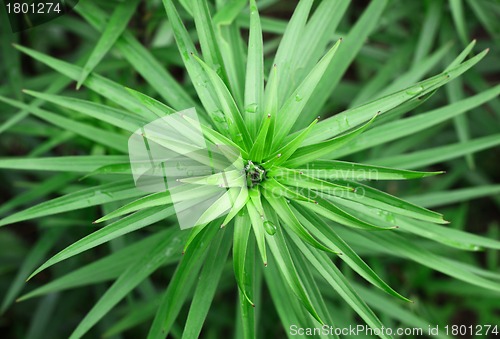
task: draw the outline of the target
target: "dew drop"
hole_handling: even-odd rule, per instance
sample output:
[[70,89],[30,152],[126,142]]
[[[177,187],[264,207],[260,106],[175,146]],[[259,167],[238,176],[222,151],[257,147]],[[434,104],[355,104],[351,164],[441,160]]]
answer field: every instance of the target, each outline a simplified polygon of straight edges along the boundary
[[345,127],[350,127],[349,121],[347,116],[344,116],[344,122],[343,120]]
[[341,131],[343,130],[343,128],[342,124],[340,120],[334,120],[335,125],[335,129]]
[[239,133],[235,135],[235,141],[238,143],[243,142],[243,135],[240,133]]
[[395,217],[393,213],[387,212],[385,215],[386,222],[387,221],[391,223],[394,223],[395,221]]
[[299,102],[303,99],[302,98],[301,96],[297,94],[295,97],[295,99],[298,103]]
[[225,115],[219,110],[215,110],[217,111],[213,111],[211,114],[212,119],[216,122],[223,123],[227,122],[226,121]]
[[203,178],[200,178],[199,181],[200,183],[203,182],[207,185],[222,187],[220,185],[219,178],[216,176],[207,176]]
[[265,230],[269,235],[273,236],[276,232],[276,226],[273,222],[266,220],[263,224]]
[[424,90],[424,88],[422,86],[418,85],[415,86],[410,88],[406,90],[406,94],[410,95],[414,95],[418,94]]
[[214,63],[213,68],[215,68],[215,73],[216,71],[217,75],[221,76],[222,74],[222,68],[220,64],[215,64]]
[[253,104],[250,104],[245,107],[245,111],[249,113],[256,113],[258,109],[258,105],[255,103],[251,103]]

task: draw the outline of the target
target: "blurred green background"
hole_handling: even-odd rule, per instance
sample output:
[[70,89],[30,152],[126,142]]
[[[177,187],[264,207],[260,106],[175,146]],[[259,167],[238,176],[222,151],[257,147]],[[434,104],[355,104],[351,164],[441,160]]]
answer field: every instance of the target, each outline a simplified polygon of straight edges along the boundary
[[[325,106],[322,116],[328,116],[362,103],[375,94],[380,96],[403,84],[410,84],[441,71],[473,39],[477,40],[475,51],[491,48],[487,57],[463,76],[447,85],[409,115],[424,112],[482,91],[500,82],[500,2],[491,0],[439,0],[417,1],[391,0],[374,30]],[[0,319],[1,338],[65,338],[112,282],[108,279],[90,284],[76,281],[73,288],[17,303],[13,299],[66,273],[93,262],[161,228],[156,226],[130,234],[57,265],[24,284],[25,276],[54,253],[96,229],[90,222],[121,205],[113,203],[14,224],[0,229],[0,299],[3,303]],[[3,6],[0,17],[0,95],[19,99],[31,105],[46,107],[76,119],[87,119],[69,110],[34,99],[21,91],[25,88],[101,102],[106,99],[84,87],[76,91],[75,83],[14,49],[12,44],[20,44],[71,63],[83,65],[100,35],[76,11],[29,30],[12,34]],[[443,213],[452,222],[450,227],[496,239],[500,238],[500,149],[496,147],[434,165],[430,170],[446,170],[447,174],[422,181],[377,183],[377,187]],[[400,292],[416,302],[407,309],[385,309],[386,313],[380,313],[383,322],[394,327],[398,326],[400,317],[410,317],[415,314],[439,324],[500,324],[500,295],[457,281],[418,264],[388,256],[377,248],[367,251],[353,246],[370,266]],[[0,157],[26,157],[113,154],[112,150],[0,102]],[[500,99],[496,99],[453,120],[382,146],[373,146],[345,159],[366,163],[381,157],[474,139],[500,132]],[[36,171],[17,171],[0,169],[0,218],[43,201],[96,184],[94,177],[81,180],[78,174]],[[127,28],[182,85],[194,92],[184,69],[160,0],[141,1]],[[144,301],[159,291],[154,281],[165,282],[175,269],[171,266],[154,274],[109,314],[87,337],[92,338],[104,332],[115,338],[137,338],[147,332],[148,324],[143,322],[122,332],[119,320],[131,310],[147,309],[150,303]],[[232,336],[234,331],[234,302],[236,287],[233,282],[232,267],[228,263],[203,332],[204,337]],[[273,55],[297,1],[258,1],[261,12],[266,54]],[[155,97],[159,97],[130,63],[117,50],[112,49],[95,71],[119,83]],[[492,271],[492,280],[500,277],[499,253],[495,251],[463,252],[422,239],[414,240],[434,251]],[[269,298],[264,297],[266,311],[260,332],[265,337],[282,337],[286,334]],[[369,2],[357,0],[351,3],[335,34],[336,38],[346,36]],[[326,298],[338,307],[337,318],[340,325],[360,322],[353,311],[333,292]],[[379,311],[377,296],[364,287],[358,277],[345,270],[347,277],[360,283],[360,293],[374,310]],[[93,0],[102,9],[111,13],[117,2]],[[194,31],[194,24],[187,12],[182,11],[185,24]],[[248,14],[243,13],[236,19],[243,27],[248,27]],[[176,323],[173,336],[179,336],[182,326]]]

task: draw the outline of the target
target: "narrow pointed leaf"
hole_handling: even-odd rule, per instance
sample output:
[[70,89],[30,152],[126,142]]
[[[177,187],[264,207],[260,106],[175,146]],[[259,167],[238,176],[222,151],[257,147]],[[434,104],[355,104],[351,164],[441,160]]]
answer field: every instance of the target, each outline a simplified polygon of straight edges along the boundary
[[254,233],[257,244],[264,266],[267,266],[267,258],[265,233],[263,223],[264,222],[261,215],[257,210],[255,206],[250,199],[246,204],[248,213]]
[[78,172],[82,173],[91,172],[105,165],[123,163],[129,161],[127,156],[104,155],[106,156],[95,155],[97,156],[73,156],[53,157],[39,158],[33,159],[18,157],[4,158],[0,160],[0,168],[24,170],[45,171],[57,171]]
[[0,100],[20,109],[30,110],[32,114],[50,123],[59,127],[64,130],[71,131],[93,141],[124,153],[128,151],[127,144],[127,139],[125,136],[94,127],[88,124],[82,123],[39,108],[29,108],[29,106],[17,101],[0,96]]
[[128,179],[127,181],[115,182],[101,185],[81,190],[49,200],[28,208],[22,211],[9,215],[0,221],[0,226],[6,225],[18,222],[79,209],[115,201],[127,199],[142,195],[145,193],[136,189]]
[[231,231],[225,230],[223,236],[217,237],[215,241],[213,242],[205,260],[193,298],[184,329],[183,334],[183,338],[198,338],[200,334],[217,290],[218,285],[226,263],[231,245]]
[[377,116],[377,114],[368,122],[364,125],[346,134],[324,142],[303,147],[299,149],[295,153],[285,164],[285,166],[290,167],[297,167],[322,157],[349,143],[352,140],[365,131],[371,124]]
[[268,166],[278,166],[287,161],[295,152],[301,145],[302,143],[309,134],[314,126],[315,126],[319,119],[320,118],[316,118],[311,124],[292,140],[284,146],[276,151],[273,158],[269,161]]
[[317,203],[313,199],[300,193],[297,189],[293,189],[282,184],[274,178],[269,178],[261,185],[267,192],[273,196],[277,196],[278,195],[285,198],[300,201],[311,203]]
[[[119,49],[122,54],[155,90],[164,98],[169,105],[178,110],[198,106],[186,91],[146,48],[129,32],[125,31],[116,42],[115,46]],[[106,14],[95,5],[90,2],[87,2],[75,7],[75,10],[94,27],[99,31],[104,31],[106,24]]]
[[174,214],[175,212],[173,207],[163,208],[165,207],[158,207],[138,212],[115,222],[90,234],[74,243],[58,253],[48,260],[30,275],[29,279],[49,267],[99,245],[123,235],[134,231],[164,219]]
[[402,155],[395,156],[373,160],[372,163],[384,166],[394,166],[412,169],[413,168],[419,168],[444,161],[462,156],[467,154],[471,154],[490,148],[500,145],[500,134],[496,134],[474,139],[467,142],[448,145]]
[[[303,167],[296,170],[304,173],[304,174],[315,178],[335,180],[335,179],[350,180],[402,180],[417,179],[441,174],[445,172],[423,172],[399,169],[379,166],[332,160],[318,160],[307,163],[307,167]],[[277,169],[272,171],[273,175],[279,176],[283,174]]]
[[133,132],[147,123],[148,121],[139,115],[128,112],[126,110],[113,108],[105,105],[99,104],[89,101],[67,97],[53,95],[37,92],[27,90],[26,93],[35,97],[58,105],[76,111],[80,113],[105,122],[128,131]]
[[275,178],[279,182],[285,185],[293,186],[307,189],[311,189],[321,191],[326,193],[331,192],[335,192],[352,191],[355,189],[353,188],[342,184],[334,183],[316,178],[312,176],[309,176],[300,171],[296,170],[292,170],[284,168],[277,168],[269,171],[268,176]]
[[333,192],[333,194],[341,198],[358,202],[362,204],[398,214],[408,217],[420,220],[443,224],[448,222],[443,219],[443,215],[398,198],[394,196],[360,183],[339,181],[339,183],[352,187],[355,191],[351,192]]
[[334,230],[331,226],[325,223],[322,218],[301,206],[296,206],[296,208],[292,207],[292,209],[299,219],[303,222],[305,227],[318,237],[324,240],[329,246],[342,254],[339,258],[346,262],[348,265],[362,277],[369,282],[380,289],[397,298],[406,301],[410,301],[397,292],[381,279],[357,254]]
[[168,249],[172,247],[172,242],[175,241],[174,234],[169,234],[169,236],[164,237],[159,243],[154,246],[146,253],[138,257],[132,265],[124,272],[120,276],[99,300],[79,324],[69,338],[74,339],[80,338],[86,333],[103,317],[117,304],[124,298],[140,283],[162,265],[166,258],[165,254]]
[[245,284],[246,275],[245,272],[245,263],[247,255],[247,249],[251,226],[251,221],[247,215],[236,216],[234,224],[233,247],[233,265],[236,281],[240,290],[247,302],[254,306],[254,304],[250,296],[249,291],[246,291]]
[[[108,79],[96,74],[90,74],[84,82],[85,86],[105,97],[122,107],[131,112],[135,112],[140,116],[147,116],[151,113],[133,96],[121,85]],[[76,81],[81,73],[82,72],[82,68],[72,64],[68,63],[28,48],[19,45],[15,45],[15,48],[62,74]]]
[[500,86],[495,86],[490,89],[476,95],[425,113],[391,122],[375,127],[350,143],[343,149],[334,154],[339,156],[343,156],[395,140],[399,139],[430,128],[451,119],[462,115],[466,112],[487,102],[497,97],[500,93]]
[[[293,262],[282,232],[280,226],[277,233],[273,236],[267,236],[267,241],[277,265],[284,279],[293,292],[299,299],[311,315],[321,324],[323,323],[316,310],[312,304],[310,298],[301,281]],[[268,210],[266,210],[266,214],[272,215],[274,214]],[[274,222],[278,223],[275,216],[274,218],[273,216]]]
[[216,232],[220,229],[213,224],[206,228],[203,233],[194,241],[192,249],[186,252],[168,285],[168,286],[161,299],[160,304],[148,334],[147,338],[152,339],[159,338],[167,335],[170,331],[174,322],[178,315],[192,287],[198,279],[198,273],[214,237],[223,238],[224,231]]
[[[351,128],[369,120],[373,117],[374,112],[380,111],[383,114],[410,100],[417,100],[417,98],[429,93],[444,85],[465,72],[483,59],[489,50],[484,51],[464,62],[442,73],[417,83],[405,89],[355,108],[350,109],[319,122],[314,129],[312,134],[306,139],[306,143],[310,144],[315,142],[333,137],[343,132],[347,129]],[[293,133],[289,138],[294,137]]]
[[89,264],[78,268],[39,287],[18,298],[18,302],[31,298],[51,293],[110,280],[118,277],[132,264],[142,255],[152,248],[169,234],[176,233],[180,241],[171,243],[172,247],[165,252],[165,264],[177,262],[181,256],[182,242],[186,237],[187,233],[178,233],[178,229],[173,227],[138,241]]
[[265,116],[263,123],[257,136],[250,151],[249,157],[258,163],[261,162],[266,152],[265,148],[266,146],[268,133],[272,118],[270,114],[266,118]]
[[273,148],[278,148],[293,126],[312,95],[317,85],[325,73],[326,68],[330,65],[337,50],[340,44],[340,39],[334,45],[317,64],[304,80],[291,95],[287,98],[277,115],[277,124],[280,128],[274,131]]
[[262,115],[264,95],[264,72],[263,49],[263,41],[258,8],[255,0],[250,0],[250,27],[248,47],[248,53],[246,69],[245,96],[245,106],[244,117],[248,127],[250,135],[253,137],[257,134],[259,119]]
[[124,2],[117,5],[110,18],[97,44],[94,48],[85,65],[77,83],[77,88],[78,90],[88,76],[107,53],[111,49],[115,42],[126,28],[128,23],[135,11],[140,0],[133,0]]
[[302,205],[315,212],[331,220],[350,227],[366,230],[388,230],[396,228],[394,227],[383,227],[374,225],[359,219],[352,215],[348,213],[339,207],[329,201],[318,196],[316,199],[319,204],[314,204],[298,201]]
[[163,117],[167,115],[175,112],[176,111],[172,108],[149,96],[145,94],[130,88],[126,88],[127,91],[139,101],[157,117]]
[[335,250],[329,248],[317,240],[312,236],[295,216],[292,211],[283,198],[275,198],[268,194],[266,194],[266,199],[279,217],[284,225],[296,234],[305,242],[318,249],[328,252],[338,254]]
[[[290,235],[294,243],[301,251],[310,262],[335,290],[358,314],[371,328],[382,328],[383,324],[361,298],[340,271],[332,262],[325,253],[309,249],[295,235]],[[386,335],[380,335],[381,338],[392,338],[392,336]]]
[[225,83],[226,81],[226,73],[223,60],[216,35],[214,25],[211,18],[208,5],[208,1],[203,0],[203,1],[191,1],[192,10],[201,49],[204,60],[206,60],[207,64],[214,68],[216,72]]
[[231,94],[221,79],[214,70],[213,70],[204,62],[195,56],[195,58],[206,72],[211,83],[216,92],[221,110],[225,116],[225,121],[233,140],[241,144],[247,150],[251,149],[250,136],[241,114]]

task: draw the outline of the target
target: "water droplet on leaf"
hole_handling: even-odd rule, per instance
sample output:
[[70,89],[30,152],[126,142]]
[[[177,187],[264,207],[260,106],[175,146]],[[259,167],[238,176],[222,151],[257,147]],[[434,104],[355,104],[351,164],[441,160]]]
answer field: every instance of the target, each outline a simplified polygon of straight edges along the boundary
[[241,133],[238,133],[237,135],[236,133],[235,140],[237,143],[243,142],[243,135]]
[[250,104],[245,107],[245,111],[249,113],[256,113],[258,109],[258,105],[255,103],[251,104]]
[[223,123],[227,122],[226,121],[225,115],[219,110],[217,110],[211,113],[211,115],[212,119],[216,122]]
[[418,94],[424,90],[424,88],[422,86],[418,85],[415,86],[410,88],[406,90],[406,93],[409,95],[414,95]]
[[264,224],[264,228],[267,233],[272,236],[273,235],[276,233],[276,226],[273,222],[269,221],[264,221],[263,226]]

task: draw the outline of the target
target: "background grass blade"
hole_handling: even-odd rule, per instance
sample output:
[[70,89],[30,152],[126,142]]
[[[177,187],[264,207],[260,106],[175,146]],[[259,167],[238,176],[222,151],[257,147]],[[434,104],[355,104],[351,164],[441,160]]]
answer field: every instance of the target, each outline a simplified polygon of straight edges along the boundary
[[77,89],[79,89],[87,77],[112,47],[115,42],[126,28],[128,23],[135,11],[140,0],[133,0],[131,1],[123,2],[116,7],[111,16],[97,44],[94,48],[84,67],[81,75],[77,83]]

